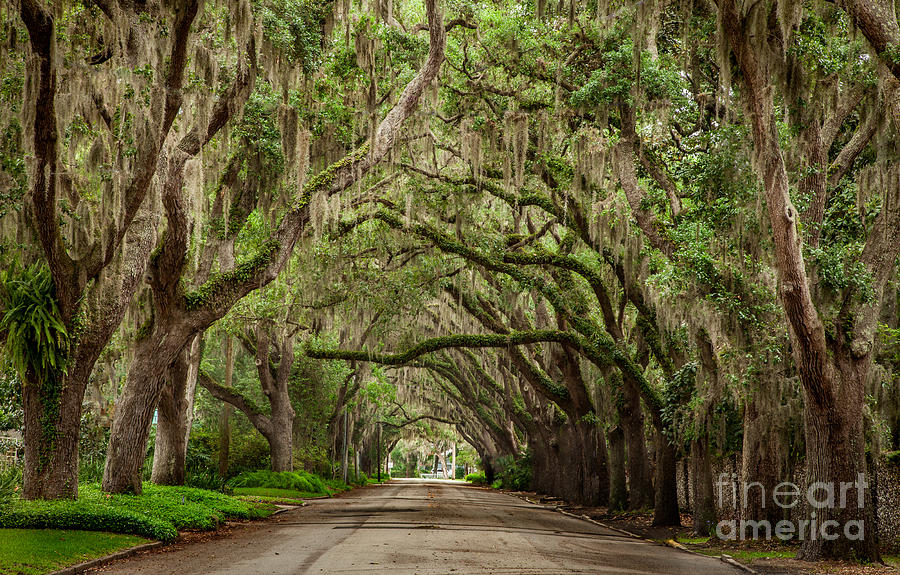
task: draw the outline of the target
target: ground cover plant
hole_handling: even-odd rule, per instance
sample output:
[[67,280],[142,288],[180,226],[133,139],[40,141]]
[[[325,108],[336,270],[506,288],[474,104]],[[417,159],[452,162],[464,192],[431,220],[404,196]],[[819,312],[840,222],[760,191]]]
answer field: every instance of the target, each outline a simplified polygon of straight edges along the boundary
[[112,532],[138,535],[163,541],[170,541],[176,537],[179,530],[211,530],[231,519],[254,519],[266,517],[274,511],[274,505],[243,501],[221,493],[193,488],[146,485],[143,495],[103,494],[96,484],[81,486],[79,500],[14,500],[0,511],[0,527],[13,528],[50,528]]
[[319,476],[303,471],[289,471],[275,472],[268,470],[257,471],[241,473],[230,481],[229,485],[236,490],[255,488],[279,489],[312,494],[324,495],[328,493],[326,485]]

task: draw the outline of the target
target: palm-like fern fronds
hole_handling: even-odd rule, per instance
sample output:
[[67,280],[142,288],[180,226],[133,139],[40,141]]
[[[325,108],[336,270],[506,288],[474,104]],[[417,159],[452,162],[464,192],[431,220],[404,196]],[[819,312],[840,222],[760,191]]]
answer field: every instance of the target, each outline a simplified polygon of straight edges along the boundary
[[69,335],[60,313],[54,294],[53,280],[48,267],[42,261],[26,267],[12,266],[0,272],[0,300],[5,310],[0,319],[0,333],[6,333],[4,358],[18,373],[23,382],[28,381],[28,376],[37,377],[38,381],[45,381],[64,371],[69,349]]

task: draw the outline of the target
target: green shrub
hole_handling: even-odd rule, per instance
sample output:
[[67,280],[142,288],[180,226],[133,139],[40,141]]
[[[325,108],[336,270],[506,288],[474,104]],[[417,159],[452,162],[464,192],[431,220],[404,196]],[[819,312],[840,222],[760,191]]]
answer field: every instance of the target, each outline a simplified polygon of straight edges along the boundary
[[177,536],[177,530],[171,522],[126,509],[120,509],[107,505],[86,501],[57,500],[49,501],[32,501],[16,500],[8,507],[0,511],[0,527],[9,528],[49,528],[112,532],[139,535],[168,542]]
[[232,488],[272,488],[290,490],[318,494],[327,494],[327,488],[321,479],[317,476],[304,471],[286,472],[273,472],[269,470],[260,470],[251,472],[243,472],[228,482]]
[[165,541],[176,538],[178,529],[213,529],[228,519],[252,519],[266,516],[274,510],[273,505],[260,506],[217,492],[187,487],[169,487],[145,483],[142,496],[102,493],[98,484],[83,485],[79,490],[79,501],[26,501],[15,499],[6,509],[0,510],[0,527],[21,528],[52,528],[103,531],[140,535]]
[[234,490],[234,495],[242,498],[251,497],[255,497],[287,499],[293,499],[297,500],[304,499],[329,497],[326,494],[307,492],[288,489],[257,487],[236,487]]
[[474,485],[483,485],[487,484],[487,480],[485,475],[483,471],[479,471],[474,473],[471,473],[465,476],[464,480],[473,484]]
[[524,490],[530,488],[532,481],[532,469],[530,456],[526,454],[517,458],[508,456],[502,457],[497,460],[498,471],[497,475],[502,487],[507,489],[516,490]]
[[340,479],[330,479],[324,480],[327,490],[333,493],[340,493],[349,490],[351,487]]
[[231,489],[226,479],[219,475],[217,471],[213,469],[207,469],[196,472],[187,472],[185,476],[185,486],[195,488],[221,492],[230,494]]

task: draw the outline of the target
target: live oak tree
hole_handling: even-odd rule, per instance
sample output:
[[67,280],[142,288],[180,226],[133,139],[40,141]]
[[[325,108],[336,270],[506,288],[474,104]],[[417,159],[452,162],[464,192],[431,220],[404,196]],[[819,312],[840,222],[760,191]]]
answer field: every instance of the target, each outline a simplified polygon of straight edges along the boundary
[[300,235],[309,228],[312,198],[319,195],[329,198],[340,193],[369,171],[390,152],[405,120],[415,112],[421,96],[437,75],[443,61],[445,33],[442,17],[435,2],[428,0],[426,9],[430,39],[428,56],[422,66],[400,94],[397,101],[364,143],[302,185],[266,241],[247,259],[230,270],[221,270],[195,289],[187,291],[182,281],[193,221],[184,199],[184,191],[177,180],[164,188],[162,201],[167,221],[166,233],[158,245],[149,264],[150,283],[154,293],[155,312],[146,337],[138,342],[135,361],[130,367],[128,381],[113,424],[102,489],[113,492],[141,492],[141,470],[155,404],[163,387],[165,370],[194,336],[226,314],[235,303],[252,291],[272,281],[288,260]]
[[[162,178],[157,170],[174,155],[183,159],[169,166],[168,175],[177,180],[186,160],[197,154],[202,144],[216,133],[231,112],[232,101],[239,98],[246,59],[240,56],[215,65],[210,54],[211,30],[197,34],[199,5],[191,2],[175,7],[155,3],[105,2],[52,6],[25,1],[15,6],[15,19],[5,36],[9,62],[21,62],[25,80],[19,85],[22,104],[11,146],[23,151],[27,161],[25,207],[15,232],[20,239],[33,235],[34,243],[28,257],[45,262],[52,281],[51,300],[68,339],[55,369],[42,373],[30,366],[22,372],[26,444],[25,498],[75,497],[77,492],[79,424],[85,387],[98,358],[120,324],[143,278],[146,262],[156,240]],[[241,35],[239,54],[250,39]],[[23,46],[15,38],[28,38]]]
[[[29,456],[26,495],[74,496],[77,428],[84,386],[109,341],[127,342],[128,382],[116,403],[104,489],[139,492],[151,418],[158,407],[153,481],[183,482],[196,378],[272,434],[273,467],[288,469],[299,451],[284,429],[324,421],[331,459],[341,460],[344,439],[366,469],[375,469],[377,448],[433,430],[427,420],[451,426],[477,450],[489,479],[530,466],[532,487],[577,503],[653,509],[655,524],[678,524],[676,475],[690,476],[694,530],[707,534],[716,520],[711,473],[717,459],[769,492],[805,465],[807,481],[854,481],[900,433],[899,409],[887,386],[896,373],[898,220],[896,126],[899,28],[893,8],[879,2],[806,3],[538,2],[536,6],[500,1],[460,7],[443,23],[433,3],[379,2],[371,4],[266,1],[174,10],[167,6],[97,3],[53,8],[22,2],[3,31],[0,100],[0,232],[4,240],[0,331],[14,335],[4,351],[22,377]],[[260,362],[229,391],[200,369],[220,345],[221,327],[241,324],[242,350]],[[866,521],[865,541],[806,541],[800,555],[875,558],[872,499],[864,507],[817,518]],[[752,488],[739,513],[747,520],[803,519],[806,508],[783,512]],[[331,374],[314,409],[299,399],[303,371],[316,360]],[[289,318],[256,305],[280,299],[299,302]],[[212,25],[225,10],[235,18]]]

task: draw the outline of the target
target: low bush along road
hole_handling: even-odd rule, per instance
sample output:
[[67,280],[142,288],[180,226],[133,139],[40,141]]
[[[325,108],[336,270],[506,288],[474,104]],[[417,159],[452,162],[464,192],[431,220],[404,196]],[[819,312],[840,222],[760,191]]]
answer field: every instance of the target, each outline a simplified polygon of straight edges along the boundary
[[292,510],[267,523],[245,525],[227,536],[189,545],[173,547],[107,565],[99,572],[131,575],[144,573],[215,574],[287,573],[294,574],[347,573],[438,574],[554,574],[583,573],[676,574],[738,573],[722,562],[630,538],[582,520],[574,519],[498,492],[459,484],[409,480],[358,490],[338,498],[312,501],[308,507]]

